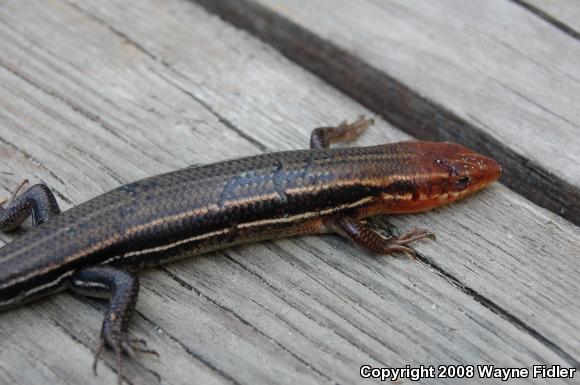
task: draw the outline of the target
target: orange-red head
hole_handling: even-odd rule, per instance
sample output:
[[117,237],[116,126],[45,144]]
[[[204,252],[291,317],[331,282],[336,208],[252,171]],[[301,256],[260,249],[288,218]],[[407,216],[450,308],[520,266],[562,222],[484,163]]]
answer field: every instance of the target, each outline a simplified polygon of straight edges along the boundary
[[[408,158],[401,161],[409,163],[400,168],[405,171],[401,173],[400,180],[391,185],[383,194],[384,208],[391,213],[419,212],[453,202],[477,191],[497,180],[501,172],[501,167],[496,161],[458,144],[445,142],[407,141],[396,144],[398,153],[408,154]],[[397,192],[403,191],[407,193],[402,195]]]

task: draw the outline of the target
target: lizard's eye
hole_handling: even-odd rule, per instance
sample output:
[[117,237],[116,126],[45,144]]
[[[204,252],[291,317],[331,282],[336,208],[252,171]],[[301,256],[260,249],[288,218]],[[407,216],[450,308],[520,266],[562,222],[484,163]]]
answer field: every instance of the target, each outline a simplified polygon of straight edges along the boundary
[[468,176],[464,176],[457,178],[455,182],[454,183],[454,187],[456,191],[460,191],[464,190],[469,186],[471,182],[471,178]]

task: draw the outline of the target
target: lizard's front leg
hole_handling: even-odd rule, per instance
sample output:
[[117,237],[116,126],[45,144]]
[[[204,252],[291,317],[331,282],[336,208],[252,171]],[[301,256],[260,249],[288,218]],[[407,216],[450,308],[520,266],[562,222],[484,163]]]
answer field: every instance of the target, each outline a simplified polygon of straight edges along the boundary
[[362,222],[345,215],[338,215],[329,218],[324,221],[324,225],[328,229],[344,237],[349,239],[358,246],[372,253],[386,255],[384,254],[402,253],[413,258],[416,258],[416,253],[409,245],[417,241],[428,238],[435,240],[435,235],[429,231],[424,229],[413,229],[397,237],[386,238],[370,228]]

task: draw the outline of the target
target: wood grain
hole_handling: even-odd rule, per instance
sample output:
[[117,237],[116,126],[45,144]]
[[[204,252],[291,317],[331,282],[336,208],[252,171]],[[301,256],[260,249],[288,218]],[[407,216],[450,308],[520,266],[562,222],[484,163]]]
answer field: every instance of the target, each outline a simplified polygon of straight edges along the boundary
[[[304,237],[250,245],[194,258],[141,274],[142,291],[131,329],[162,354],[160,360],[142,355],[126,364],[125,380],[131,384],[235,384],[358,383],[360,364],[399,366],[410,364],[493,363],[504,366],[527,366],[544,363],[579,367],[580,349],[576,325],[580,312],[575,296],[578,289],[580,234],[577,227],[532,204],[499,184],[470,200],[424,215],[391,218],[396,227],[377,222],[388,234],[418,226],[432,229],[440,240],[419,245],[420,259],[370,257],[337,236]],[[22,178],[45,181],[56,190],[65,209],[128,181],[191,164],[274,150],[305,148],[312,127],[337,123],[370,112],[247,34],[229,25],[187,1],[60,1],[40,2],[12,0],[0,4],[0,184],[7,195]],[[0,383],[28,384],[59,383],[109,383],[114,381],[114,360],[107,354],[96,378],[90,369],[105,303],[63,294],[0,315]],[[362,145],[409,138],[379,118],[376,125],[359,141]]]
[[577,170],[580,159],[578,130],[580,119],[576,101],[580,88],[580,47],[578,41],[515,3],[503,0],[477,0],[467,4],[460,0],[403,2],[366,0],[356,2],[337,0],[280,2],[272,0],[195,0],[210,10],[270,43],[290,58],[318,75],[405,131],[419,138],[457,141],[491,155],[504,165],[503,182],[514,190],[575,223],[580,225],[580,175]]
[[512,0],[521,5],[569,35],[577,39],[580,39],[580,8],[574,1],[558,0],[543,1],[541,0]]

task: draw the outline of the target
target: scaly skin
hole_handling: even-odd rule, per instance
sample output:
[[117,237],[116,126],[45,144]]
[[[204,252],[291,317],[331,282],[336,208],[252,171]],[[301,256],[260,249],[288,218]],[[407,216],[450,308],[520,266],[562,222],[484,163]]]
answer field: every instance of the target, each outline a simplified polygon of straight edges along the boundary
[[501,172],[495,161],[457,144],[416,141],[401,142],[367,147],[327,148],[331,142],[354,139],[373,121],[361,119],[351,124],[316,129],[313,133],[310,150],[288,151],[254,156],[184,169],[156,176],[122,186],[60,214],[56,201],[45,185],[35,185],[12,200],[6,208],[0,207],[0,229],[14,229],[32,212],[35,228],[0,249],[0,309],[16,306],[67,288],[95,296],[112,295],[111,306],[103,325],[101,341],[116,352],[121,380],[121,353],[131,353],[135,350],[148,351],[140,340],[130,339],[127,335],[128,320],[138,295],[138,279],[131,272],[171,260],[243,243],[309,233],[337,232],[367,250],[381,254],[396,253],[415,254],[408,244],[434,235],[428,231],[415,229],[395,238],[386,239],[364,225],[359,219],[378,214],[412,213],[426,210],[449,203],[478,191],[496,180]]

